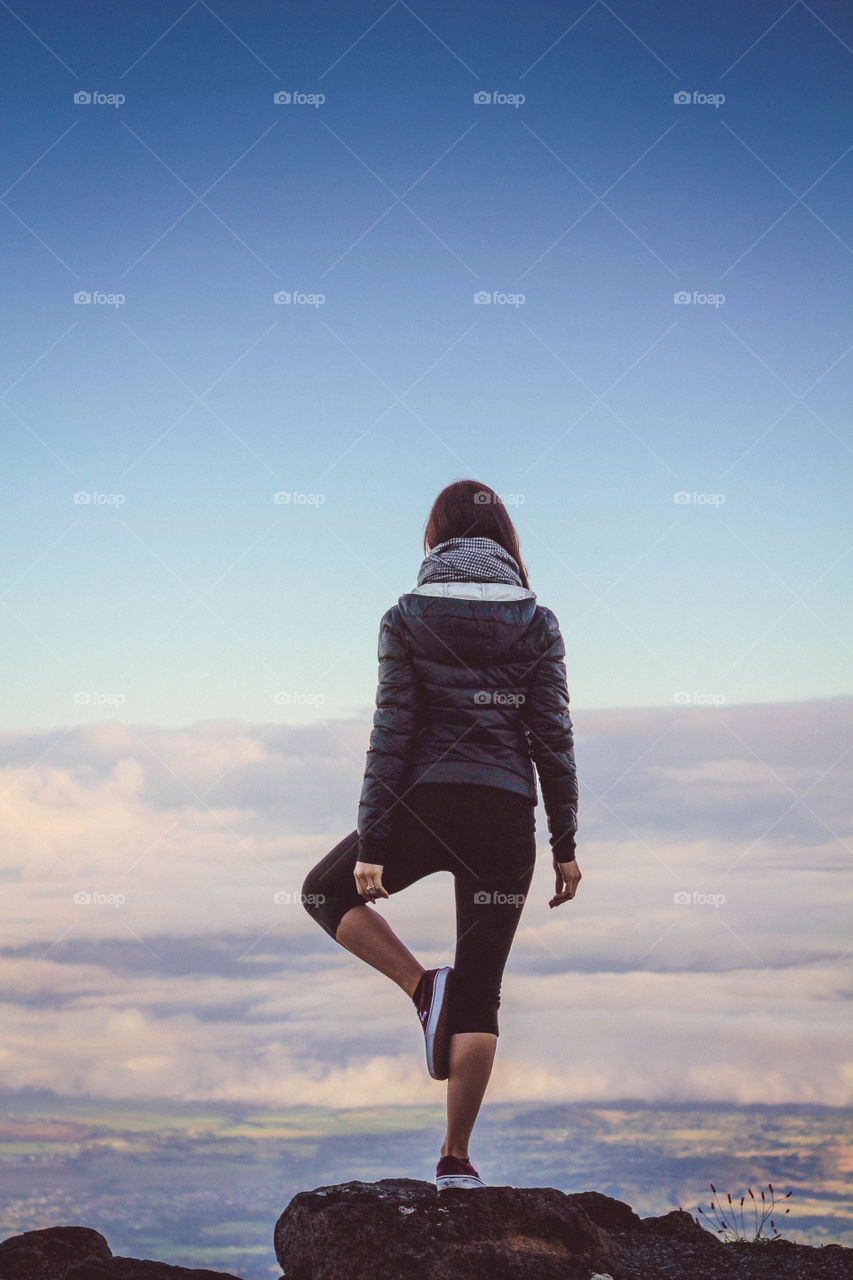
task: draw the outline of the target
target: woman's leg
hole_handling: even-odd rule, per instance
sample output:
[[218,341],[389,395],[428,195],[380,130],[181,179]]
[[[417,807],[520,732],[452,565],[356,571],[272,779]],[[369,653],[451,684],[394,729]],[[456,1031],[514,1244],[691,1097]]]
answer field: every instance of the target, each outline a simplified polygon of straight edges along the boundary
[[[497,1042],[497,1012],[502,974],[533,871],[535,844],[533,812],[491,788],[451,786],[416,787],[405,825],[407,872],[403,875],[386,866],[382,882],[390,894],[439,869],[451,870],[456,879],[457,948],[450,1000],[458,1030],[451,1035],[447,1095],[447,1129],[441,1154],[467,1156],[468,1143],[491,1073]],[[303,885],[303,901],[308,911],[337,942],[387,976],[411,996],[424,970],[380,914],[357,893],[353,873],[359,850],[357,832],[352,832],[309,873]],[[450,843],[473,815],[476,831],[463,832],[462,845],[471,842],[473,861],[455,859]],[[452,800],[448,822],[438,823],[436,790],[443,801]],[[491,872],[488,888],[475,863]],[[432,828],[443,825],[443,836]]]
[[390,978],[412,997],[425,969],[393,931],[388,923],[372,905],[365,903],[349,909],[339,923],[335,939],[348,950]]
[[534,808],[522,797],[488,788],[472,787],[466,800],[469,820],[477,824],[475,832],[468,827],[468,842],[455,874],[457,940],[451,995],[450,1067],[447,1092],[447,1127],[442,1153],[468,1157],[468,1144],[490,1077],[499,1035],[498,1012],[504,970],[533,875],[536,853]]
[[450,1040],[449,1071],[447,1094],[447,1129],[441,1151],[442,1156],[449,1154],[467,1159],[470,1135],[476,1120],[491,1073],[497,1042],[497,1035],[484,1032],[461,1032],[453,1035]]
[[[397,936],[373,904],[369,904],[358,894],[353,873],[359,854],[358,832],[352,831],[309,872],[302,887],[302,901],[308,911],[335,941],[391,979],[411,997],[425,969]],[[407,850],[405,873],[386,865],[382,883],[389,893],[395,893],[438,868],[434,861],[419,857],[417,832]]]
[[469,876],[458,876],[456,882],[458,937],[451,995],[451,1028],[459,1027],[451,1033],[447,1095],[447,1128],[441,1153],[467,1158],[469,1140],[490,1078],[498,1040],[498,1011],[503,970],[517,927],[532,874],[532,866],[521,877],[496,889],[484,890],[482,881],[474,883]]

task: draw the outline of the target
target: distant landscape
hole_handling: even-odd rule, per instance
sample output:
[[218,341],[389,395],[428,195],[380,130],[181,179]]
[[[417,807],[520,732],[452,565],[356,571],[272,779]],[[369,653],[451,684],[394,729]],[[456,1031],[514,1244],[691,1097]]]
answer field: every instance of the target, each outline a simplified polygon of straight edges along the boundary
[[[176,1264],[226,1270],[250,1280],[266,1280],[281,1273],[272,1250],[273,1223],[296,1191],[352,1179],[373,1180],[389,1175],[431,1179],[444,1116],[441,1106],[333,1109],[305,1107],[277,1111],[227,1105],[70,1100],[35,1094],[0,1097],[0,1238],[35,1228],[69,1224],[94,1227],[105,1235],[114,1254],[153,1258]],[[771,1181],[778,1192],[792,1191],[789,1217],[776,1221],[786,1238],[813,1245],[832,1241],[853,1246],[853,1117],[848,1109],[813,1106],[652,1105],[611,1100],[600,1105],[486,1104],[478,1126],[476,1155],[487,1183],[555,1187],[570,1192],[594,1189],[629,1203],[642,1217],[681,1207],[696,1215],[698,1204],[709,1210],[709,1181],[735,1197],[751,1186],[756,1195]]]

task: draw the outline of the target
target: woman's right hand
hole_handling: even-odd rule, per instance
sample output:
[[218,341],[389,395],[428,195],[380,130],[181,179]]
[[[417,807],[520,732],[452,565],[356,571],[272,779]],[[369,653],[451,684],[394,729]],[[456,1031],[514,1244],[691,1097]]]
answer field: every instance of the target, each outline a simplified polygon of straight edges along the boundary
[[553,863],[556,879],[555,888],[556,892],[549,902],[549,907],[554,907],[574,898],[581,875],[576,859],[561,863],[554,858]]
[[357,891],[366,901],[373,902],[379,897],[388,898],[389,894],[382,884],[383,864],[371,864],[366,862],[356,861],[354,872]]

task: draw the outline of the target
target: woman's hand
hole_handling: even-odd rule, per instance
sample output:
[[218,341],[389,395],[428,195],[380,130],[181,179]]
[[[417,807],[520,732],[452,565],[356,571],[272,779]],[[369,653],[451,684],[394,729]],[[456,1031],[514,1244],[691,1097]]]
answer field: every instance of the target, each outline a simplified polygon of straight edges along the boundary
[[372,864],[359,861],[355,863],[354,874],[357,889],[360,895],[368,901],[374,901],[379,897],[389,897],[388,893],[382,885],[383,864]]
[[581,875],[576,860],[560,863],[554,858],[553,863],[556,878],[555,895],[549,900],[549,906],[552,908],[574,898]]

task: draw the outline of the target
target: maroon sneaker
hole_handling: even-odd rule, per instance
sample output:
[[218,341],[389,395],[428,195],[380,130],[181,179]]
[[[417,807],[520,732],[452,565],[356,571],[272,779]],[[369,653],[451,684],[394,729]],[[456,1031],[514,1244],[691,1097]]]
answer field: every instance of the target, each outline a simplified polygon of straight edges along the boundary
[[452,969],[449,965],[438,969],[426,970],[421,981],[417,1010],[425,1038],[426,1058],[428,1070],[431,1077],[438,1080],[447,1080],[449,1072],[449,982]]
[[451,1189],[471,1189],[485,1187],[484,1183],[468,1159],[462,1159],[452,1155],[447,1155],[440,1158],[436,1168],[436,1187],[439,1192]]

